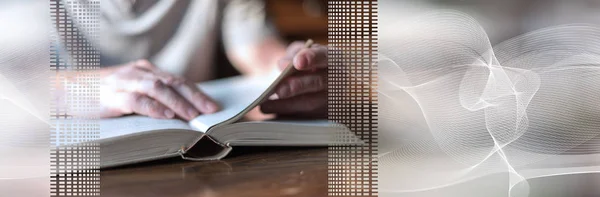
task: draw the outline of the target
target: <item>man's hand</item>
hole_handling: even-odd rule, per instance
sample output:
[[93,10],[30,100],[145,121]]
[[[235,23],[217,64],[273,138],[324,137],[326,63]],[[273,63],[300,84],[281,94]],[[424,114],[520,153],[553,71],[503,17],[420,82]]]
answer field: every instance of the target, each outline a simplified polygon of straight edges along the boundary
[[202,113],[212,113],[218,111],[219,107],[216,102],[204,94],[192,83],[187,82],[185,79],[173,75],[160,70],[147,60],[139,60],[134,62],[119,66],[115,68],[108,68],[101,71],[101,94],[100,102],[102,107],[100,117],[113,117],[135,113],[149,116],[155,118],[169,119],[177,116],[186,120],[190,120]]
[[324,118],[327,114],[327,47],[316,43],[309,48],[304,48],[304,42],[299,41],[293,43],[288,47],[286,57],[279,62],[279,68],[282,70],[286,68],[291,61],[298,72],[297,72],[282,81],[275,90],[275,94],[267,101],[260,106],[262,113],[274,113],[281,116],[289,116],[309,118]]

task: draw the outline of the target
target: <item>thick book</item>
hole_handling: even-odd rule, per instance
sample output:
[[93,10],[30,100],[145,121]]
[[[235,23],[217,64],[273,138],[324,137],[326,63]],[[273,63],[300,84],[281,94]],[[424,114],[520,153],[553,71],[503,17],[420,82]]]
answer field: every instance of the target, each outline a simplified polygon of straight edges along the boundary
[[359,145],[363,142],[348,130],[345,126],[325,120],[281,120],[259,121],[244,121],[242,117],[272,93],[273,89],[289,71],[275,72],[267,76],[249,77],[236,77],[211,81],[199,84],[200,89],[217,101],[221,106],[222,110],[212,114],[203,114],[188,122],[176,119],[162,120],[136,115],[99,120],[100,124],[100,139],[94,142],[100,144],[101,168],[111,167],[173,157],[180,157],[190,160],[215,160],[223,158],[231,151],[233,146],[318,146],[341,145]]

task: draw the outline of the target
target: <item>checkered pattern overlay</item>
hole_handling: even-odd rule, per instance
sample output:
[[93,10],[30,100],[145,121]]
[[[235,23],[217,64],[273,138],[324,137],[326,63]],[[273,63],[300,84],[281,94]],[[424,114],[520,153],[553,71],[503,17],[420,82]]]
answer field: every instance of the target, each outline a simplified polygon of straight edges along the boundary
[[52,149],[50,154],[51,160],[51,196],[100,196],[100,145],[90,142],[99,138],[100,134],[98,120],[90,117],[80,118],[74,114],[98,111],[99,99],[99,77],[89,72],[100,67],[100,57],[98,52],[87,40],[96,38],[99,27],[100,0],[49,0],[50,14],[53,26],[52,43],[50,50],[50,68],[53,73],[50,87],[53,95],[64,95],[51,101],[50,119],[51,123],[51,143]]
[[329,63],[328,76],[328,119],[344,125],[350,129],[353,134],[361,138],[366,143],[362,145],[339,145],[351,138],[346,134],[336,138],[342,143],[330,145],[328,160],[328,192],[330,196],[377,196],[377,162],[376,158],[377,150],[377,65],[377,10],[378,6],[377,1],[369,1],[365,0],[353,1],[330,0],[328,4],[328,41],[330,49],[328,56]]

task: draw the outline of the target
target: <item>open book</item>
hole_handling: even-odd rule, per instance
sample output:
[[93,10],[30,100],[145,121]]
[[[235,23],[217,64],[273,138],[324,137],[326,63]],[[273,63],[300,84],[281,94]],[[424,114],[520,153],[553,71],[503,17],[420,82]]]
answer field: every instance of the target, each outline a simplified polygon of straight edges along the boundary
[[222,158],[230,152],[233,146],[320,146],[354,144],[362,144],[361,140],[355,136],[344,126],[324,120],[272,121],[239,121],[245,114],[261,102],[290,70],[286,70],[281,73],[277,72],[270,75],[250,78],[238,77],[218,80],[199,84],[200,89],[220,103],[222,110],[213,114],[201,115],[189,122],[174,119],[168,120],[162,120],[141,116],[130,116],[100,120],[101,137],[98,141],[101,149],[101,164],[102,168],[179,156],[191,160],[213,160]]

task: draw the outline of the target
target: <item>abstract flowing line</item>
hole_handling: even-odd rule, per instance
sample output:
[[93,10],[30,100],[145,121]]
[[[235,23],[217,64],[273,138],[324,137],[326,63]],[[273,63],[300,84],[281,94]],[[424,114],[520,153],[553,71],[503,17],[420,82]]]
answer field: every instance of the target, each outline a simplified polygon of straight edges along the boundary
[[[594,110],[594,102],[588,94],[600,96],[600,88],[596,82],[600,82],[600,28],[578,25],[570,25],[547,28],[505,41],[493,48],[485,31],[472,17],[459,12],[445,10],[426,14],[411,24],[391,25],[381,28],[379,63],[380,71],[380,88],[377,92],[392,106],[398,103],[390,92],[402,91],[408,94],[418,107],[439,148],[448,156],[466,167],[456,172],[464,172],[449,183],[419,188],[395,189],[379,188],[383,192],[410,192],[430,190],[449,186],[498,172],[509,172],[509,197],[517,184],[524,182],[527,189],[527,177],[520,173],[519,166],[542,161],[546,158],[558,155],[563,152],[600,133],[600,121],[577,124],[564,120],[561,127],[551,126],[562,123],[550,123],[543,119],[570,115],[577,117],[575,111],[589,116],[600,115],[600,106]],[[396,148],[379,154],[380,165],[390,156],[393,165],[402,160],[393,152],[404,154],[420,154],[412,149]],[[470,133],[480,135],[483,129],[493,145],[480,159],[472,157],[481,154],[468,146],[483,147],[486,143],[470,137]],[[566,96],[566,100],[575,103],[591,103],[591,109],[582,108],[578,105],[559,105],[561,96]],[[381,135],[399,136],[395,129],[380,126]],[[521,146],[551,152],[546,155],[524,151]],[[566,130],[577,132],[588,127],[597,129],[581,134],[560,134]],[[399,120],[382,111],[381,126],[387,120]],[[465,176],[479,168],[485,172],[475,175]],[[504,169],[494,168],[488,169],[490,164],[501,164]],[[559,133],[548,136],[543,135],[548,129]],[[549,139],[542,147],[536,139]],[[484,128],[476,126],[483,115]],[[517,158],[523,155],[533,155],[538,157],[528,158]],[[498,156],[500,163],[491,160],[494,155]],[[381,165],[380,170],[395,167]],[[593,87],[578,86],[587,82]],[[573,92],[562,93],[561,89],[569,89]],[[454,99],[458,99],[460,106],[456,106]],[[379,104],[385,110],[383,99]],[[533,119],[527,115],[533,111]],[[582,125],[580,129],[571,125]],[[581,72],[584,67],[589,72]],[[559,147],[551,149],[545,147]]]
[[[512,190],[513,186],[522,181],[526,179],[518,173],[515,169],[510,163],[503,149],[504,147],[509,145],[515,139],[508,143],[500,144],[494,135],[488,130],[490,136],[494,143],[494,148],[484,159],[472,166],[468,167],[469,171],[477,167],[486,161],[492,156],[497,153],[502,158],[508,169],[510,174],[514,174],[519,178],[517,182],[511,183],[509,191]],[[387,81],[394,86],[400,89],[405,91],[414,98],[417,103],[422,111],[425,109],[419,103],[419,99],[416,99],[417,96],[411,89],[417,88],[428,84],[434,82],[433,80],[428,82],[413,86],[401,86],[397,84],[392,81]],[[467,180],[463,180],[452,184],[441,186],[424,189],[420,189],[408,191],[404,192],[412,192],[421,191],[439,188],[449,186],[460,183]],[[390,60],[395,65],[399,67],[395,62],[384,55],[380,53],[380,57],[383,57],[383,59]],[[382,91],[377,92],[389,98],[394,98],[383,91]],[[385,153],[380,154],[378,157],[381,158],[389,153],[394,151],[390,151]],[[490,78],[493,78],[493,75],[490,75]],[[426,116],[425,118],[426,122],[428,120]],[[493,104],[489,106],[494,106]],[[480,108],[476,110],[481,110]],[[474,179],[478,177],[473,177]]]
[[[35,108],[23,94],[19,91],[17,89],[7,78],[0,74],[0,92],[3,94],[0,94],[0,99],[6,100],[12,103],[23,110],[32,115],[47,125],[51,125],[50,124],[49,120],[40,115]],[[13,98],[12,98],[7,95],[13,95]]]

